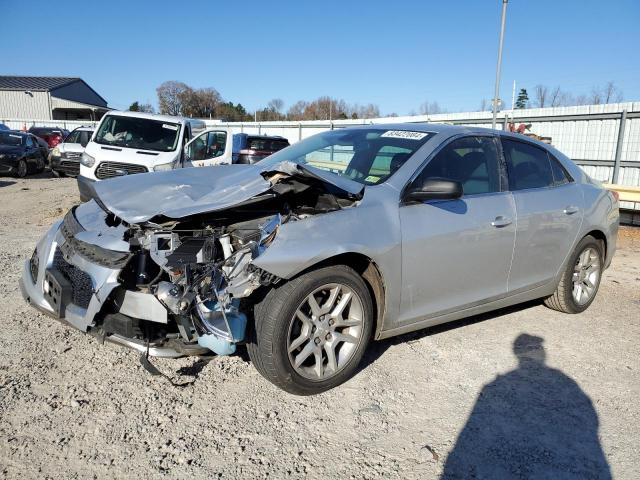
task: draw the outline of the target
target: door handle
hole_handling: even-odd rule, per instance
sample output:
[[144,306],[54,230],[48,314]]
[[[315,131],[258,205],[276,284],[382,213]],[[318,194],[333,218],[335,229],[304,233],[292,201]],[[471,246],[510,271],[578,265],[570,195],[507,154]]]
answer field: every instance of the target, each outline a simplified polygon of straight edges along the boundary
[[495,220],[490,224],[496,228],[500,228],[505,227],[511,224],[512,220],[509,218],[503,216],[499,216],[495,218]]
[[567,206],[563,211],[565,214],[570,215],[577,213],[579,210],[579,208],[575,206]]

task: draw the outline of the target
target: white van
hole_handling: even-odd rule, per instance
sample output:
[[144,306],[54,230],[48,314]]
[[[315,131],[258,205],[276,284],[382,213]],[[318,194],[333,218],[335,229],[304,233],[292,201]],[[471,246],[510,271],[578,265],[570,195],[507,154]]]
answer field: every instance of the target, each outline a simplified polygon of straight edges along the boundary
[[185,166],[184,148],[188,142],[206,128],[205,122],[201,120],[137,112],[128,112],[112,111],[105,115],[87,145],[81,160],[80,173],[77,179],[81,200],[85,201],[93,196],[92,182],[129,174],[168,170]]

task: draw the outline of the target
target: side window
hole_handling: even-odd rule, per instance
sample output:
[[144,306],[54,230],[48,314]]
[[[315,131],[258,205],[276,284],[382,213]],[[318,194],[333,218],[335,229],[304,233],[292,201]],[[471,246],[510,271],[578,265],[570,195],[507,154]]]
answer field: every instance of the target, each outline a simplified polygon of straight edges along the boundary
[[207,133],[200,135],[195,139],[191,142],[187,148],[187,154],[190,160],[203,160],[206,158],[207,148]]
[[554,179],[548,154],[545,150],[526,143],[514,141],[506,139],[502,139],[503,148],[505,153],[508,168],[510,187],[512,191],[528,189],[549,187],[554,185]]
[[494,139],[490,137],[481,137],[471,136],[455,140],[446,146],[426,165],[416,181],[421,183],[428,178],[441,178],[461,182],[463,189],[463,195],[470,195],[496,192],[500,191],[499,157]]
[[555,185],[563,185],[571,182],[572,180],[570,176],[563,167],[560,163],[553,155],[549,154],[549,158],[551,163],[551,167]]
[[29,136],[27,136],[26,141],[26,146],[29,147],[33,147],[34,145],[33,139]]
[[224,154],[225,150],[227,134],[226,132],[209,132],[207,135],[207,148],[206,159],[215,158]]

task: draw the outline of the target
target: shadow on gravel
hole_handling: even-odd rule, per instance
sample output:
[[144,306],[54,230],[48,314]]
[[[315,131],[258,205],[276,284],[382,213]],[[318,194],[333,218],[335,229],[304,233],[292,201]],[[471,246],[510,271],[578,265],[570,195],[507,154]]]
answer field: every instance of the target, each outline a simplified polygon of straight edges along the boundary
[[480,322],[496,318],[533,307],[541,304],[541,300],[534,300],[528,302],[522,303],[478,315],[420,330],[401,335],[384,340],[370,343],[358,369],[359,372],[365,369],[370,365],[376,362],[384,353],[390,347],[398,344],[415,342],[425,337],[434,335]]
[[6,181],[0,180],[0,188],[12,185],[16,183],[15,181]]
[[546,356],[542,338],[521,333],[514,342],[513,350],[519,362],[518,368],[504,375],[500,375],[492,382],[484,386],[468,419],[445,463],[442,479],[493,478],[584,479],[588,478],[611,479],[611,472],[598,439],[598,417],[590,399],[572,379],[559,370],[548,367],[545,363]]

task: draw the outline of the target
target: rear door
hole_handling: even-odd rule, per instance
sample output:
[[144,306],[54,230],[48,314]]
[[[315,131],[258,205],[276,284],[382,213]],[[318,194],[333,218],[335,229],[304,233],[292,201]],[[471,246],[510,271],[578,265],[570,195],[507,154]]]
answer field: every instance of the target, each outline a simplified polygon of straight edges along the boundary
[[461,182],[463,187],[463,195],[460,199],[443,201],[438,200],[402,205],[400,209],[402,244],[402,283],[400,325],[404,325],[489,301],[507,295],[507,284],[515,237],[515,210],[511,193],[507,191],[506,178],[496,139],[491,135],[475,135],[455,139],[443,147],[426,165],[413,182],[420,185],[425,178],[444,178]]
[[517,229],[513,263],[509,279],[509,291],[514,293],[536,287],[554,279],[573,245],[580,228],[583,216],[583,200],[581,190],[557,160],[544,149],[524,140],[517,140],[504,137],[501,142],[507,163],[509,178],[509,185],[514,197],[517,217]]

